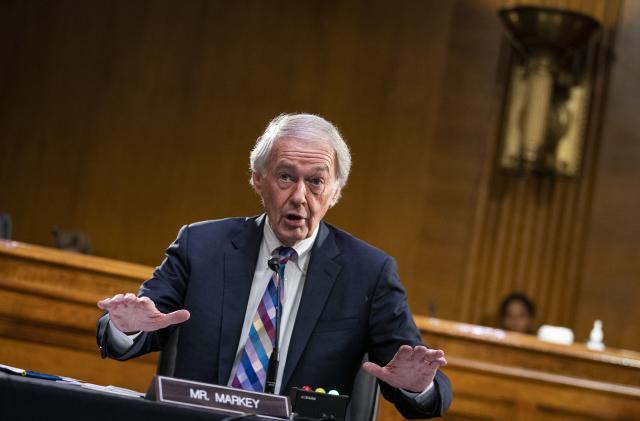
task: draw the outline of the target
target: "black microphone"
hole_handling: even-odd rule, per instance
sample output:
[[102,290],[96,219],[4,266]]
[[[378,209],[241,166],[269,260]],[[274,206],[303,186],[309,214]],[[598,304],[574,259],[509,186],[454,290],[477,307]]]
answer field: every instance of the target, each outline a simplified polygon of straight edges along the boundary
[[280,293],[281,284],[283,280],[280,276],[280,258],[277,256],[272,256],[268,261],[268,265],[271,270],[275,272],[277,279],[276,286],[277,304],[276,302],[275,333],[275,342],[269,361],[267,372],[265,388],[265,393],[274,394],[277,377],[277,373],[279,365],[279,348],[280,326],[280,319],[282,308]]
[[278,273],[279,267],[279,257],[276,256],[274,257],[269,258],[268,263],[268,267],[273,271],[277,273]]

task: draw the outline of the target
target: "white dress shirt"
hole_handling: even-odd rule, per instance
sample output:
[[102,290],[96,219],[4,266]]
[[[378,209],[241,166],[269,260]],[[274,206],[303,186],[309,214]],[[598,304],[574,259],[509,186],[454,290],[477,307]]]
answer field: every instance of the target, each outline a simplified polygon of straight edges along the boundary
[[[311,249],[318,233],[318,226],[311,236],[297,243],[292,247],[296,253],[285,266],[285,273],[283,287],[282,315],[280,321],[280,336],[279,340],[280,350],[280,362],[278,368],[275,393],[279,393],[281,386],[281,380],[283,376],[290,341],[306,276]],[[274,271],[268,267],[268,259],[277,254],[277,249],[282,246],[272,229],[267,218],[264,227],[264,231],[245,315],[242,332],[240,338],[235,359],[228,383],[230,387],[232,382],[244,348],[256,311]]]

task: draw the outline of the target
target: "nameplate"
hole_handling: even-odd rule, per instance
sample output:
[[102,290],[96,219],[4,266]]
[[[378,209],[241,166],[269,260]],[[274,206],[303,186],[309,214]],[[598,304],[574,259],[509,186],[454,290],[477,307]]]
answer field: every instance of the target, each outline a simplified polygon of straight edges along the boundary
[[234,388],[155,375],[145,398],[151,400],[207,409],[237,414],[253,414],[264,417],[282,419],[289,419],[291,412],[289,399],[284,396],[248,391]]

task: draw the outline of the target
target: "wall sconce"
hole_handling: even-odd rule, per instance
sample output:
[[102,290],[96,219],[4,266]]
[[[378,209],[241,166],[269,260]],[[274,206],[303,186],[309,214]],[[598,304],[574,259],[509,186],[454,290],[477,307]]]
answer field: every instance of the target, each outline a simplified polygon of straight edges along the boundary
[[499,159],[502,168],[540,173],[574,176],[578,174],[582,153],[586,121],[591,93],[591,83],[588,48],[590,37],[601,25],[593,18],[577,12],[559,9],[527,6],[505,7],[498,11],[515,51],[510,71],[510,81],[505,109],[502,136],[502,148]]

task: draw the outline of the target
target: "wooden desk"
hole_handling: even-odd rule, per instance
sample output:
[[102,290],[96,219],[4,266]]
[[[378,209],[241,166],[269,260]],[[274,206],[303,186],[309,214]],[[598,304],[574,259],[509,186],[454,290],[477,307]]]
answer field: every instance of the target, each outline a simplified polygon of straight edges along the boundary
[[[539,341],[535,336],[513,333],[486,327],[416,316],[416,321],[426,342],[432,347],[445,350],[449,365],[444,369],[453,382],[454,401],[446,420],[594,420],[598,419],[617,420],[640,420],[640,353],[609,349],[603,352],[590,351],[583,344],[561,345]],[[386,420],[400,419],[389,405],[383,402],[380,419]]]
[[[603,419],[640,420],[640,354],[629,351],[609,350],[593,353],[580,344],[565,346],[541,342],[534,337],[478,326],[416,316],[416,321],[426,341],[433,347],[445,350],[449,364],[445,370],[453,381],[454,401],[447,420],[586,420]],[[147,356],[124,363],[100,359],[95,342],[95,324],[100,313],[95,304],[101,298],[125,291],[137,291],[139,284],[151,274],[153,268],[14,242],[0,241],[0,363],[60,374],[99,384],[112,384],[145,391],[155,369],[156,355]],[[391,406],[382,402],[379,419],[386,421],[401,419]]]
[[141,282],[151,275],[152,268],[118,261],[15,242],[0,240],[0,363],[46,372],[54,373],[104,385],[114,384],[140,391],[145,391],[155,370],[157,355],[151,355],[125,363],[101,359],[95,340],[96,321],[102,312],[95,306],[98,300],[123,291],[137,291]]

